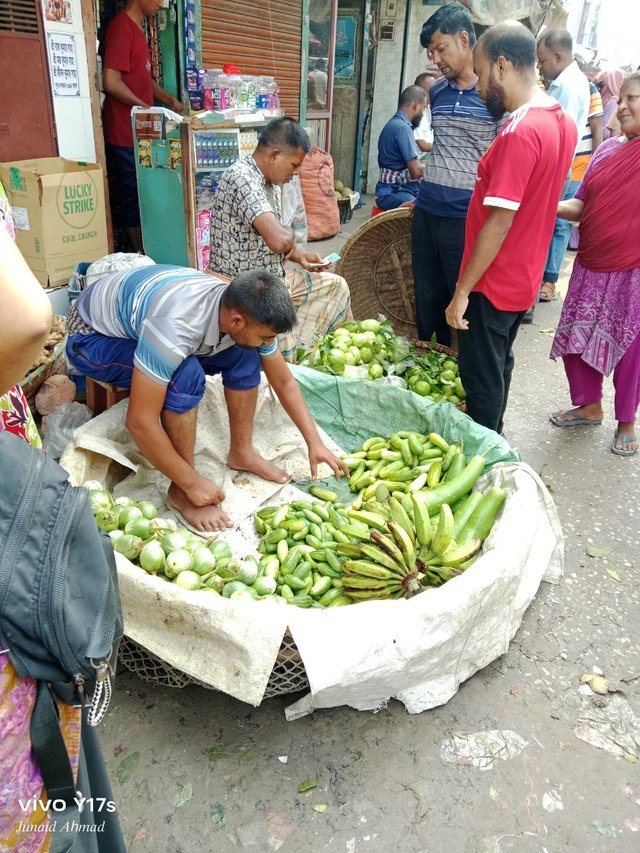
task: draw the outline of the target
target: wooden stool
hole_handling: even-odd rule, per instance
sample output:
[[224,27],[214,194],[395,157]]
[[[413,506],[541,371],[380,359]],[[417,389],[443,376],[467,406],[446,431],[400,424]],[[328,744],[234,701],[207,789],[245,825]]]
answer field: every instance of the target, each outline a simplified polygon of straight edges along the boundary
[[129,396],[129,389],[119,387],[113,384],[99,381],[88,377],[86,379],[86,403],[93,416],[97,416],[117,403]]

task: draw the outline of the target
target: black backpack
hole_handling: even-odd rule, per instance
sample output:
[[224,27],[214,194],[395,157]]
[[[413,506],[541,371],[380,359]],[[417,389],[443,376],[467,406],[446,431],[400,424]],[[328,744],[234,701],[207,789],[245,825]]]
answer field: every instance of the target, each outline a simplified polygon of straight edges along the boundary
[[[57,824],[73,819],[77,808],[75,787],[52,693],[66,703],[84,705],[83,721],[95,727],[105,714],[111,695],[111,680],[123,627],[115,561],[109,537],[96,527],[86,490],[69,485],[67,472],[44,453],[7,431],[0,433],[0,471],[3,475],[0,496],[0,650],[6,650],[18,674],[38,680],[38,694],[31,722],[31,739],[49,799],[65,800],[69,811],[55,814]],[[52,850],[69,850],[75,839],[52,837]]]

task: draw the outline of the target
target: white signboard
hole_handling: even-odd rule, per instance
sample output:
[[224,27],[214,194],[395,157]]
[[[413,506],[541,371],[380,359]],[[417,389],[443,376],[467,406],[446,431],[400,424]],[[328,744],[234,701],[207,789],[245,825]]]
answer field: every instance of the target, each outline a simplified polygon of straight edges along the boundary
[[51,75],[54,96],[71,97],[80,96],[80,91],[75,40],[74,35],[64,34],[56,32],[47,32]]

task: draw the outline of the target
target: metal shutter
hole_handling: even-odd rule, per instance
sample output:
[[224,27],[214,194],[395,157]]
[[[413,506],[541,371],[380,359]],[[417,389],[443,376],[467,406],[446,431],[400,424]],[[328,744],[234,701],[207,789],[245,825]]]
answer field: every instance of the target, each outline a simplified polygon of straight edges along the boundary
[[38,34],[39,30],[36,5],[34,0],[0,0],[0,30],[11,32],[26,34]]
[[280,101],[285,114],[298,119],[300,102],[301,72],[302,0],[264,0],[260,3],[246,4],[233,0],[202,0],[201,17],[203,66],[216,69],[228,62],[237,65],[243,73],[272,75],[278,81]]

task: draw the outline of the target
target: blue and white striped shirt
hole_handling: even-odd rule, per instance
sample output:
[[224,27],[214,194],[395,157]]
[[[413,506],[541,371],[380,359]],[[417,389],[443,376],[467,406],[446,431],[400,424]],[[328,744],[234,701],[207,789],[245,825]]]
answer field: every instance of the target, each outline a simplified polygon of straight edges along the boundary
[[420,187],[416,205],[423,210],[434,215],[461,218],[465,218],[476,180],[478,163],[496,136],[498,124],[490,115],[474,85],[461,91],[452,80],[441,78],[432,85],[429,94],[434,138],[433,146]]
[[[213,355],[234,345],[233,339],[225,334],[221,336],[219,325],[219,311],[222,295],[228,284],[215,277],[197,270],[173,265],[153,265],[105,275],[82,292],[76,302],[76,309],[82,320],[95,331],[106,336],[137,340],[133,365],[152,380],[160,384],[168,384],[177,367],[190,355],[203,356]],[[271,356],[278,351],[277,339],[258,348],[261,357]]]

